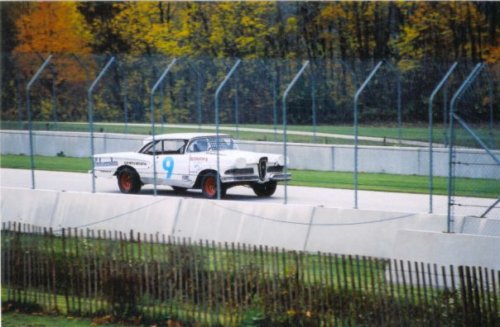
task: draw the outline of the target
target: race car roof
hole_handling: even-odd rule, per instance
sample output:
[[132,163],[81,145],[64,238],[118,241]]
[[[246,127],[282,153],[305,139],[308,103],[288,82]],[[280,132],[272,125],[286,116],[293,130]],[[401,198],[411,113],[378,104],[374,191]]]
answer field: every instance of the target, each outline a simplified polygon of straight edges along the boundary
[[[189,140],[194,138],[205,137],[214,137],[218,135],[215,133],[168,133],[170,134],[165,134],[155,135],[155,140],[176,139],[182,139]],[[145,143],[149,142],[154,138],[151,136],[147,136],[143,141],[143,143]],[[219,134],[219,137],[230,137],[230,135],[226,134]]]

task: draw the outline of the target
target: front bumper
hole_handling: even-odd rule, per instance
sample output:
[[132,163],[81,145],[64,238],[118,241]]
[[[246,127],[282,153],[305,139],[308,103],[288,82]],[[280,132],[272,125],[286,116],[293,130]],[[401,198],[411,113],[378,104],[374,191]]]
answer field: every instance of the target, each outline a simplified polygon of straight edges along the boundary
[[287,181],[291,180],[291,174],[289,173],[281,173],[277,174],[273,174],[273,175],[270,179],[270,180],[275,181]]
[[262,180],[256,175],[244,175],[222,176],[221,181],[223,183],[243,183],[247,182],[252,183],[263,183],[273,181],[287,181],[291,180],[291,174],[287,173],[288,174],[280,173],[275,173],[271,174],[267,174],[264,180]]

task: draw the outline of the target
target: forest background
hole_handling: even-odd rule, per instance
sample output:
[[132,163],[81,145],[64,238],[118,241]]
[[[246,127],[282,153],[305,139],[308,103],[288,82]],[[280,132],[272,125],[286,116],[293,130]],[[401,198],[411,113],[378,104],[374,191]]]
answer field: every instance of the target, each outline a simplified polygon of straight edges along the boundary
[[[56,116],[60,120],[86,120],[85,89],[111,55],[121,56],[121,65],[115,65],[108,80],[109,90],[96,96],[97,118],[104,121],[122,119],[122,108],[130,114],[129,121],[145,121],[149,105],[148,92],[170,57],[199,58],[191,61],[205,76],[202,87],[203,99],[195,99],[196,74],[178,71],[174,78],[170,78],[160,105],[160,119],[178,123],[193,122],[193,108],[202,103],[206,121],[213,121],[211,117],[214,89],[237,57],[251,64],[261,60],[264,65],[249,64],[239,75],[238,95],[233,89],[223,111],[223,121],[233,121],[230,102],[238,96],[239,106],[253,110],[242,110],[241,120],[250,123],[267,123],[263,110],[277,104],[270,91],[256,92],[249,84],[264,84],[275,80],[280,94],[303,60],[311,60],[311,72],[316,86],[318,112],[325,121],[343,123],[352,121],[352,96],[356,87],[378,60],[390,62],[403,77],[406,116],[417,122],[427,120],[423,97],[427,97],[452,62],[459,61],[470,67],[480,61],[487,63],[494,77],[498,75],[499,43],[499,2],[442,2],[168,2],[158,1],[128,2],[1,2],[2,102],[1,119],[14,120],[23,118],[23,88],[49,53],[55,56],[53,68],[41,81],[33,103],[34,118],[41,120]],[[310,113],[303,113],[310,105],[312,78],[307,79],[292,100],[291,123],[302,124],[311,121]],[[392,92],[374,92],[380,97],[376,100],[367,95],[365,119],[392,120],[393,113],[388,114],[385,109],[395,96]],[[221,69],[203,68],[207,60],[224,62]],[[387,78],[379,81],[379,91],[394,89]],[[479,104],[488,107],[489,96],[480,94]],[[132,67],[149,74],[147,78],[132,73]],[[473,107],[469,110],[482,111],[480,107]],[[292,68],[282,69],[283,62]],[[211,81],[209,76],[220,76]],[[443,113],[436,111],[438,117]]]

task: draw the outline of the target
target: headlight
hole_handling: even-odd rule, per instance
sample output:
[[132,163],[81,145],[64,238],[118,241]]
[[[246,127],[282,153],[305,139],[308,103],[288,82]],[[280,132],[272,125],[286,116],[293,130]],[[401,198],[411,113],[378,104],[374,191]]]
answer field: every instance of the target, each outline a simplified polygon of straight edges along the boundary
[[235,163],[235,167],[239,169],[241,169],[246,167],[247,163],[245,159],[246,158],[240,158],[236,159]]

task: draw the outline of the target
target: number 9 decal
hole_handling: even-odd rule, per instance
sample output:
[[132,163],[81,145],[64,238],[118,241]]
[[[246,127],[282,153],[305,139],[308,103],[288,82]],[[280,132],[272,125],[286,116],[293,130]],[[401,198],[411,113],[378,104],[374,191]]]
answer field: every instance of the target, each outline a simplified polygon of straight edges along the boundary
[[163,168],[166,172],[166,179],[170,179],[174,168],[174,161],[172,157],[165,157],[165,158],[163,161]]

